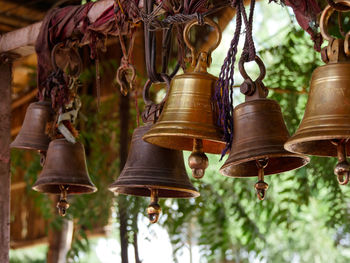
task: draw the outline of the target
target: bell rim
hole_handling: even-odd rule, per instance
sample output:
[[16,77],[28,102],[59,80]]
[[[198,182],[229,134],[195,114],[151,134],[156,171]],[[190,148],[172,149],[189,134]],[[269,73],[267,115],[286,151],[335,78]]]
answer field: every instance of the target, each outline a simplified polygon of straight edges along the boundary
[[213,154],[220,154],[225,147],[225,142],[208,136],[198,136],[182,134],[176,133],[178,134],[170,133],[164,133],[163,131],[163,133],[155,135],[152,134],[148,135],[146,134],[141,138],[148,143],[159,146],[159,147],[177,150],[184,151],[192,151],[193,147],[189,145],[188,147],[178,147],[164,146],[167,144],[155,143],[151,139],[160,137],[163,138],[167,137],[169,138],[174,137],[178,138],[180,137],[188,139],[198,139],[210,142],[211,143],[215,143],[219,145],[223,145],[221,147],[217,147],[220,149],[213,151],[208,151],[204,146],[203,151],[203,152]]
[[[70,195],[90,194],[94,193],[98,191],[98,189],[94,184],[90,185],[85,185],[74,183],[66,183],[69,184],[71,186],[78,186],[82,188],[84,188],[92,191],[88,191],[81,193],[76,192],[70,193],[68,188],[67,194]],[[48,186],[55,185],[57,186],[62,184],[52,183],[35,183],[31,188],[35,191],[43,193],[52,194],[61,194],[58,192],[45,192],[40,189],[40,187],[44,186]]]
[[[337,155],[335,154],[333,155],[326,155],[328,154],[321,155],[311,154],[307,152],[296,151],[292,148],[293,146],[298,144],[299,145],[305,143],[317,142],[328,141],[336,139],[350,139],[350,130],[346,135],[345,133],[342,135],[338,133],[333,135],[331,133],[335,131],[330,131],[329,134],[325,135],[311,135],[310,136],[311,132],[296,134],[291,137],[290,138],[284,145],[284,147],[286,150],[297,154],[317,156],[324,157],[332,157]],[[336,149],[335,152],[336,153]]]
[[226,160],[226,161],[219,170],[222,175],[227,177],[242,178],[250,178],[258,176],[249,176],[251,175],[243,176],[234,176],[226,174],[224,170],[230,166],[238,165],[242,163],[250,162],[256,160],[266,158],[288,158],[301,159],[302,163],[301,165],[297,165],[290,168],[281,172],[276,173],[268,172],[264,174],[266,175],[270,175],[277,174],[297,169],[301,168],[305,166],[310,163],[310,159],[308,156],[300,154],[285,151],[283,152],[268,154],[264,154],[252,157],[237,159],[237,160],[226,163],[229,159]]
[[185,188],[174,187],[157,185],[140,185],[136,184],[124,185],[122,186],[115,183],[112,183],[108,188],[109,191],[120,194],[127,195],[140,196],[147,197],[150,195],[125,194],[127,193],[118,192],[117,189],[120,188],[126,188],[133,189],[131,188],[140,189],[152,189],[165,190],[169,190],[175,192],[183,192],[191,194],[191,196],[183,197],[163,197],[159,195],[160,198],[175,198],[184,199],[195,198],[200,196],[200,192],[198,192],[194,187],[194,190]]
[[204,79],[216,81],[218,80],[218,77],[217,77],[213,75],[208,72],[186,72],[186,73],[175,76],[172,80],[172,81],[182,79],[188,79],[186,78],[193,79]]
[[32,151],[47,151],[48,149],[48,145],[50,144],[44,145],[38,145],[38,147],[29,144],[23,143],[23,144],[18,143],[17,144],[15,140],[10,144],[10,149],[16,149]]

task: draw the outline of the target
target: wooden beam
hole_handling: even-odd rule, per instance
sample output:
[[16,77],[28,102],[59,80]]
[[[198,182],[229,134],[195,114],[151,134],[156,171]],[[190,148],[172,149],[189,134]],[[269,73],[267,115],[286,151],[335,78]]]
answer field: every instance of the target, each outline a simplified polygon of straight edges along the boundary
[[[20,56],[26,56],[35,53],[34,46],[40,30],[42,22],[38,22],[29,26],[10,32],[0,36],[0,53],[14,53]],[[92,23],[107,9],[114,4],[114,0],[102,0],[95,3],[88,13],[88,17]]]
[[10,228],[10,182],[11,184],[10,175],[10,149],[9,147],[11,139],[10,133],[11,131],[11,89],[12,67],[12,63],[9,59],[0,57],[0,94],[1,92],[0,101],[0,183],[0,254],[0,262],[5,263],[9,262]]
[[27,94],[14,101],[11,106],[11,110],[17,109],[16,108],[21,106],[26,103],[32,101],[30,100],[34,99],[38,92],[37,89],[35,89],[33,90]]

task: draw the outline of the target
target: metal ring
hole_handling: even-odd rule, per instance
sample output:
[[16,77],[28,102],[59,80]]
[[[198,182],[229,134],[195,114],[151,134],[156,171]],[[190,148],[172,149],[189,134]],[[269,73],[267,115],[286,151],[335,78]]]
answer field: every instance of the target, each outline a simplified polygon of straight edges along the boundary
[[348,12],[350,11],[350,2],[348,1],[340,0],[342,1],[337,1],[337,4],[347,6],[349,7],[349,9],[345,10],[337,10],[329,5],[323,10],[320,20],[320,29],[322,37],[328,41],[329,41],[333,38],[328,32],[328,25],[329,19],[333,13],[334,11],[343,12]]
[[[334,3],[334,0],[332,6],[336,11],[343,12],[350,11],[350,10],[349,6],[344,5],[341,3],[338,2],[340,1],[335,1]],[[327,2],[329,3],[333,0],[329,1]]]
[[[256,56],[254,60],[258,65],[260,70],[260,74],[258,78],[254,81],[262,81],[264,78],[266,74],[266,69],[264,64],[260,57]],[[242,60],[242,58],[239,62],[239,70],[241,74],[244,79],[251,79],[248,74],[247,74],[245,69],[244,66],[245,61]]]
[[122,75],[123,73],[129,71],[127,70],[131,70],[131,80],[130,78],[131,83],[134,82],[134,81],[136,77],[136,70],[134,66],[130,64],[125,65],[127,66],[120,66],[117,71],[116,76],[116,80],[119,85],[121,89],[121,91],[125,96],[127,92],[128,91],[124,91],[124,84],[122,80],[121,81]]
[[[146,105],[155,104],[150,98],[149,91],[153,83],[150,79],[148,79],[145,84],[143,90],[143,99]],[[168,97],[170,89],[170,84],[171,80],[169,76],[167,74],[161,73],[161,76],[166,84],[166,94],[163,99],[159,104],[163,104],[166,100]]]
[[[68,74],[69,76],[73,78],[78,78],[82,72],[83,64],[82,60],[77,50],[76,49],[71,47],[72,48],[67,48],[71,53],[71,50],[78,59],[78,66],[77,71],[73,74],[72,75],[70,71]],[[62,41],[61,43],[56,44],[53,48],[51,52],[51,61],[54,71],[56,71],[59,69],[64,70],[57,65],[55,56],[58,50],[66,46],[65,45]]]
[[[207,51],[205,50],[200,50],[203,52],[208,52],[209,55],[213,50],[215,50],[217,48],[220,43],[221,39],[222,36],[221,31],[217,23],[210,19],[206,17],[205,19],[204,17],[204,24],[206,24],[213,27],[216,33],[216,41]],[[183,32],[183,37],[186,44],[191,51],[193,61],[195,58],[196,60],[195,55],[196,54],[195,47],[190,43],[189,36],[189,32],[193,25],[199,25],[198,19],[194,19],[187,24],[186,25]]]

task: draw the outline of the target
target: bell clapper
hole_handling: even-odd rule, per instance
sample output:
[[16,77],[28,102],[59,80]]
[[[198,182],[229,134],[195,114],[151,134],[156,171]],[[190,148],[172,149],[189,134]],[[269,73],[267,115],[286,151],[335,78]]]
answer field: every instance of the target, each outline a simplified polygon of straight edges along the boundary
[[161,212],[161,208],[159,204],[158,203],[158,189],[150,189],[151,193],[151,200],[150,204],[147,208],[147,213],[150,221],[152,224],[157,223]]
[[40,159],[40,163],[41,167],[43,167],[46,159],[46,151],[39,150],[41,151],[39,151]]
[[199,179],[203,177],[205,173],[205,169],[207,168],[209,163],[208,158],[204,152],[203,151],[203,141],[200,139],[194,139],[193,144],[193,150],[191,154],[188,159],[188,164],[192,171],[192,174],[194,178]]
[[256,160],[256,164],[259,170],[258,173],[258,177],[259,181],[255,184],[255,188],[257,192],[257,197],[258,195],[259,200],[264,200],[266,193],[267,188],[268,190],[268,185],[264,180],[264,169],[268,164],[268,160],[269,159],[266,158],[262,159]]
[[70,186],[66,186],[60,185],[60,190],[61,192],[60,199],[56,206],[58,208],[59,214],[60,216],[64,217],[66,214],[66,212],[70,205],[69,204],[67,201],[67,191],[69,187]]
[[334,169],[334,173],[337,177],[337,179],[340,185],[344,185],[348,184],[350,177],[350,166],[346,158],[346,142],[343,140],[337,141],[333,140],[332,143],[337,146],[337,153],[338,161]]

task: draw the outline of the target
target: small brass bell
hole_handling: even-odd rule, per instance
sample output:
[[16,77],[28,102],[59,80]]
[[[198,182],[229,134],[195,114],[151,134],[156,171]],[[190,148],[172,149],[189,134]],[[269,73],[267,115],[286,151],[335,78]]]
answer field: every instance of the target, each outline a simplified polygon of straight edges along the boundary
[[50,140],[49,136],[46,133],[46,129],[47,125],[52,119],[52,112],[50,102],[42,101],[44,102],[35,102],[30,104],[26,112],[25,118],[21,129],[19,133],[15,139],[10,146],[12,148],[34,150],[43,152],[47,151]]
[[47,157],[44,163],[43,169],[33,187],[33,190],[40,192],[52,194],[60,194],[61,198],[57,205],[60,215],[64,216],[69,206],[66,195],[91,193],[95,192],[97,189],[90,179],[87,168],[84,147],[80,142],[73,144],[64,139],[56,139],[50,142],[47,154]]
[[[285,149],[292,152],[310,155],[323,156],[338,156],[338,163],[334,171],[340,184],[344,184],[348,183],[350,175],[350,167],[346,159],[346,153],[350,151],[350,66],[350,61],[349,42],[350,32],[346,35],[346,39],[335,39],[327,33],[327,26],[328,20],[334,10],[331,6],[327,6],[323,12],[321,18],[320,25],[323,38],[329,41],[329,45],[323,50],[323,59],[327,64],[319,67],[313,72],[310,85],[309,97],[307,103],[303,119],[295,134],[285,143]],[[350,6],[350,3],[346,1],[339,1],[343,4]]]
[[170,92],[168,98],[165,103],[163,111],[158,121],[143,138],[146,142],[162,147],[179,150],[194,151],[189,158],[189,165],[195,178],[200,178],[204,175],[204,171],[208,165],[208,159],[204,152],[217,154],[222,152],[224,146],[222,129],[217,125],[218,113],[215,105],[212,99],[214,95],[214,89],[217,78],[207,72],[207,68],[210,64],[211,60],[210,56],[212,51],[217,47],[221,39],[221,33],[217,24],[206,17],[203,21],[215,29],[217,34],[217,43],[207,51],[201,51],[198,55],[195,51],[195,48],[191,45],[188,36],[190,28],[199,22],[195,20],[186,25],[184,32],[184,38],[186,43],[192,51],[192,62],[193,72],[184,74],[174,77],[171,83]]
[[244,78],[250,80],[245,83],[251,83],[252,95],[246,96],[246,102],[235,107],[233,117],[234,125],[233,138],[231,150],[228,158],[220,170],[223,175],[233,177],[251,177],[258,176],[259,181],[255,185],[258,197],[262,201],[265,197],[268,185],[264,180],[264,175],[275,174],[295,169],[305,165],[309,162],[308,158],[304,156],[286,151],[283,146],[289,137],[287,129],[285,125],[280,107],[277,102],[266,98],[268,91],[263,84],[262,81],[265,75],[265,67],[259,57],[256,57],[256,61],[260,67],[261,73],[258,79],[253,82],[247,75],[244,70],[242,61],[240,61],[240,71]]
[[151,224],[157,222],[161,209],[158,203],[158,198],[188,198],[200,196],[198,192],[191,183],[187,175],[184,164],[182,152],[156,146],[148,143],[142,140],[142,136],[153,126],[148,121],[145,125],[135,129],[132,138],[130,149],[126,163],[119,177],[113,184],[108,187],[110,191],[128,195],[143,196],[151,196],[151,202],[147,210]]

